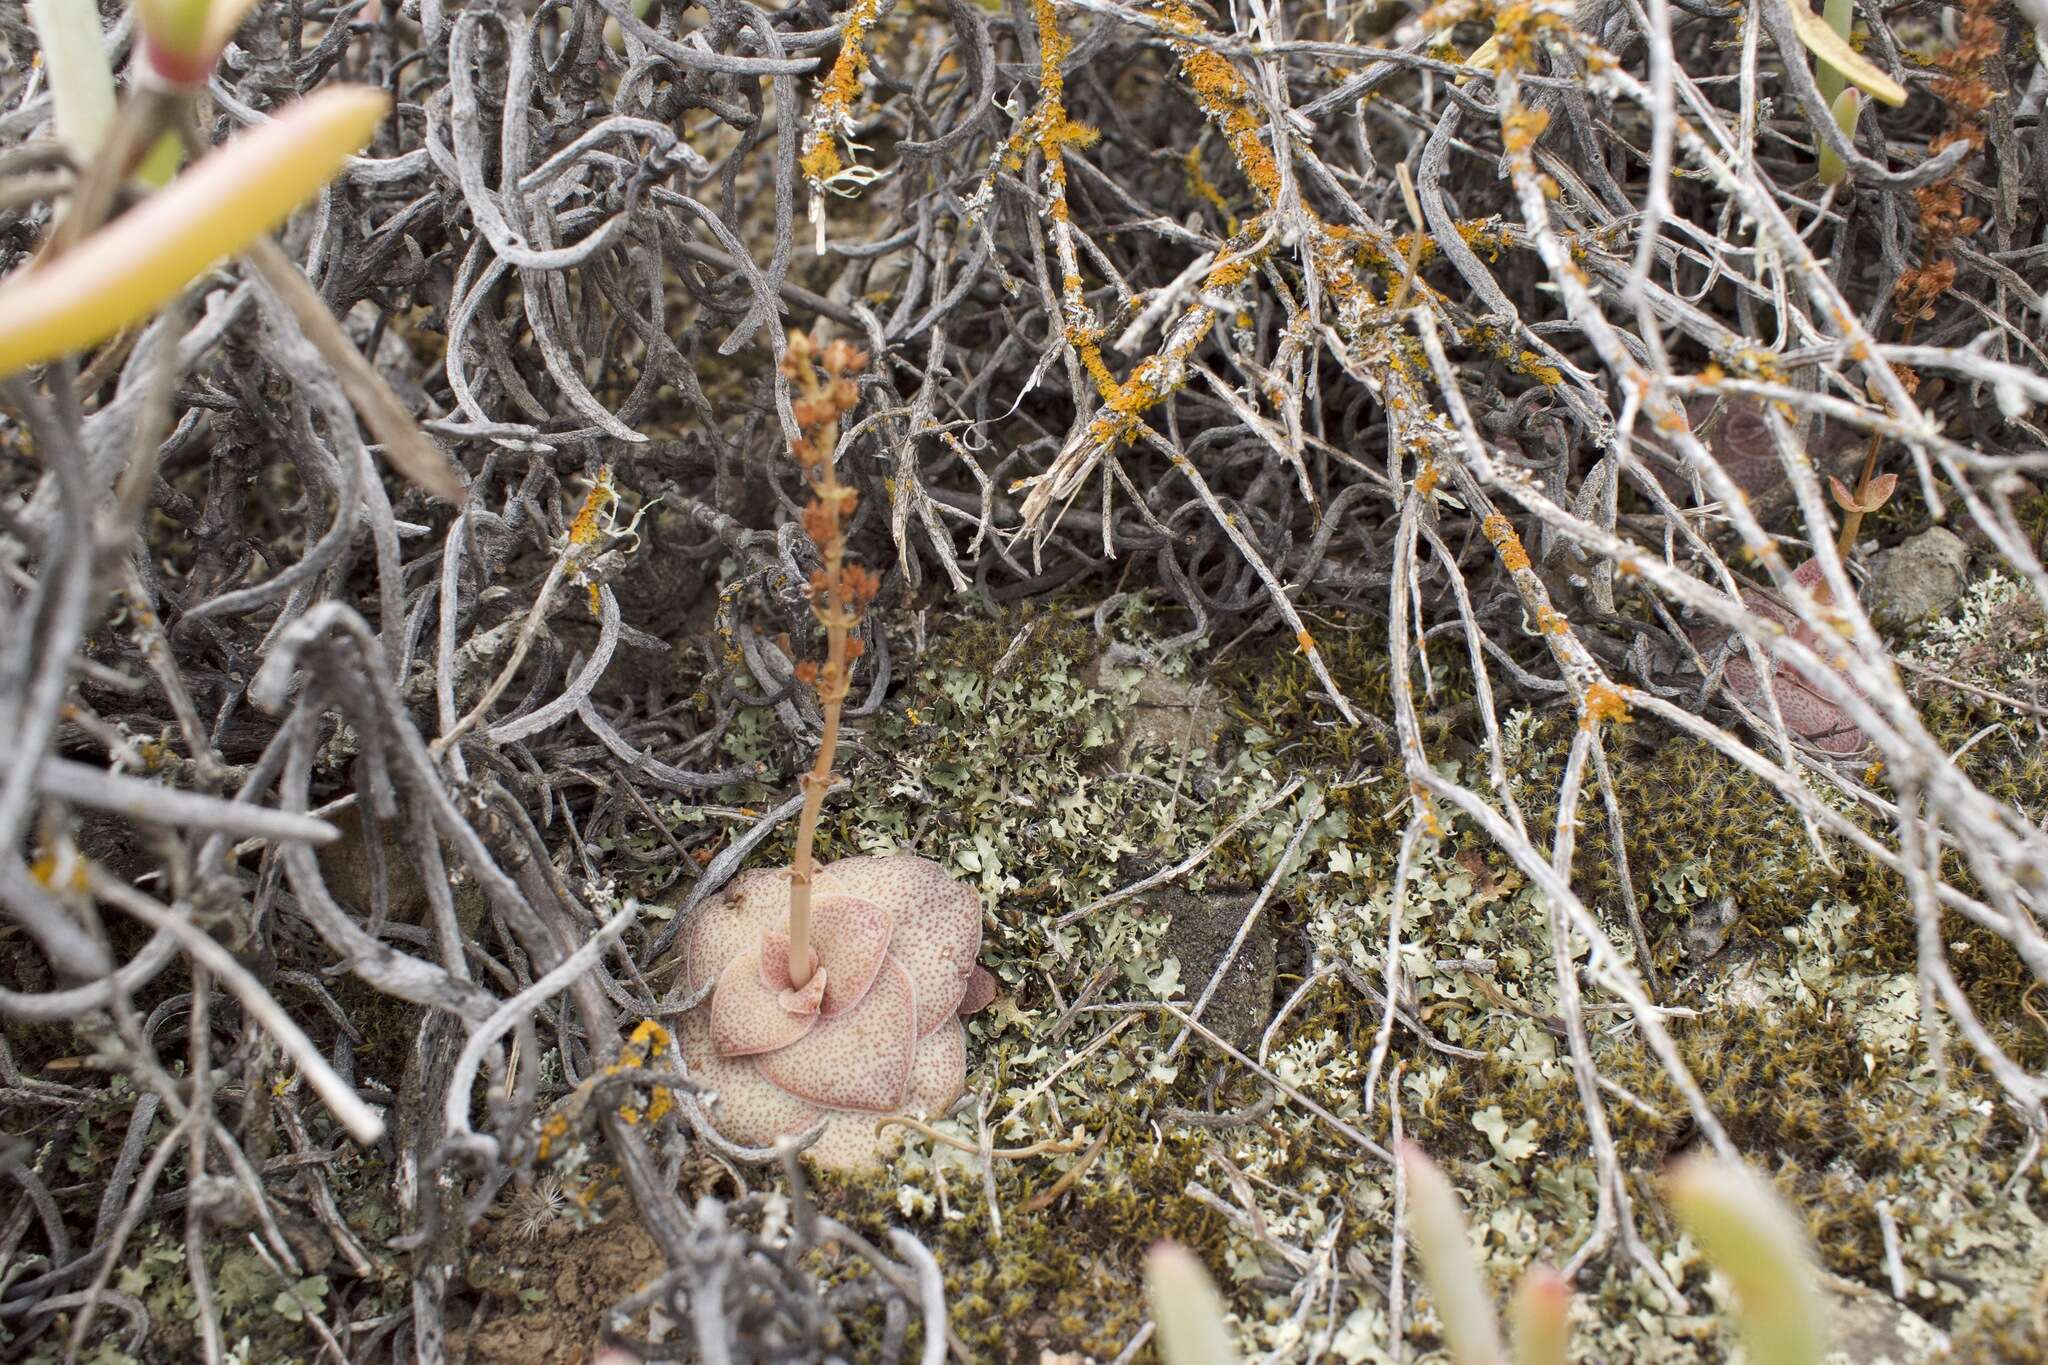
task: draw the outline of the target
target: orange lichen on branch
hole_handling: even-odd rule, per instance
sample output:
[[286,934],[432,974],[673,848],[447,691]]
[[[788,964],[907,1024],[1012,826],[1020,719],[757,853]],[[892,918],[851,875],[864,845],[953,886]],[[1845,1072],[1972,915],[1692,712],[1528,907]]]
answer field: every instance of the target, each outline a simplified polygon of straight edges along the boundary
[[808,121],[799,162],[811,191],[809,215],[816,229],[816,249],[821,255],[825,248],[825,200],[827,193],[853,194],[858,187],[879,178],[880,172],[856,164],[850,165],[840,155],[839,144],[843,138],[850,152],[860,150],[850,139],[855,127],[852,111],[860,92],[861,79],[871,63],[864,43],[879,16],[880,0],[856,0],[844,18],[838,54],[830,70],[818,81],[815,104]]
[[[600,1082],[646,1069],[674,1051],[674,1038],[664,1026],[652,1019],[641,1019],[620,1049],[619,1056],[587,1078],[558,1107],[540,1122],[535,1153],[544,1161],[553,1157],[573,1134],[581,1131],[590,1114],[588,1104]],[[616,1111],[627,1123],[654,1122],[675,1107],[674,1097],[665,1087],[655,1086],[644,1109],[630,1100]]]
[[1213,266],[1204,279],[1204,287],[1213,290],[1231,288],[1248,280],[1257,267],[1253,255],[1226,255]]
[[1064,78],[1060,67],[1074,45],[1058,26],[1053,0],[1034,0],[1033,7],[1040,49],[1041,102],[1028,121],[1022,135],[1036,141],[1045,158],[1048,181],[1053,194],[1052,214],[1063,221],[1066,217],[1064,148],[1089,146],[1099,138],[1099,130],[1071,119],[1064,103]]
[[1201,147],[1197,145],[1189,149],[1184,158],[1184,164],[1191,192],[1199,199],[1211,205],[1224,219],[1227,233],[1233,235],[1239,230],[1239,221],[1220,192],[1203,172]]
[[879,0],[857,0],[845,17],[839,53],[827,74],[818,82],[817,105],[800,164],[815,190],[819,190],[843,169],[834,138],[851,117],[851,112],[860,92],[860,79],[869,67],[869,57],[863,42],[879,14]]
[[[1264,136],[1268,126],[1257,110],[1251,88],[1228,59],[1207,47],[1187,39],[1170,42],[1180,60],[1182,73],[1198,105],[1223,133],[1245,179],[1268,207],[1277,199],[1282,184],[1278,163]],[[1159,0],[1154,10],[1169,27],[1188,35],[1207,35],[1207,25],[1186,0]]]
[[1101,353],[1098,333],[1092,331],[1070,330],[1067,339],[1075,349],[1105,403],[1115,411],[1124,386],[1115,377]]
[[1627,723],[1631,720],[1625,690],[1605,683],[1596,683],[1587,688],[1583,698],[1581,721],[1582,727],[1590,729],[1604,722]]
[[1503,146],[1510,155],[1517,156],[1527,155],[1548,126],[1550,116],[1547,111],[1515,107],[1504,113],[1501,120]]
[[1535,352],[1526,349],[1518,351],[1510,363],[1519,372],[1528,376],[1544,386],[1554,388],[1563,384],[1563,374],[1559,368],[1542,360]]
[[[673,1048],[673,1037],[664,1026],[652,1019],[643,1019],[635,1028],[617,1060],[603,1068],[602,1075],[609,1077],[646,1068]],[[667,1087],[655,1086],[645,1109],[630,1103],[620,1106],[617,1112],[622,1120],[632,1125],[657,1122],[675,1107],[674,1097]]]
[[572,523],[569,534],[570,545],[587,546],[597,542],[602,532],[604,515],[617,500],[612,467],[608,464],[601,466],[592,487]]
[[52,890],[66,890],[74,894],[84,894],[89,888],[86,860],[67,850],[62,856],[46,852],[35,859],[30,868],[32,877],[41,885]]
[[1421,783],[1410,781],[1410,794],[1415,804],[1426,834],[1433,839],[1443,837],[1444,830],[1429,792]]
[[1129,379],[1120,383],[1114,380],[1093,339],[1077,343],[1085,365],[1101,391],[1105,409],[1090,425],[1090,437],[1108,445],[1131,439],[1137,434],[1143,414],[1179,389],[1185,381],[1185,361],[1214,325],[1214,313],[1204,307],[1191,314],[1166,348],[1140,362]]
[[1503,515],[1496,513],[1485,518],[1482,524],[1482,532],[1495,547],[1504,566],[1513,574],[1531,569],[1531,561],[1511,522]]

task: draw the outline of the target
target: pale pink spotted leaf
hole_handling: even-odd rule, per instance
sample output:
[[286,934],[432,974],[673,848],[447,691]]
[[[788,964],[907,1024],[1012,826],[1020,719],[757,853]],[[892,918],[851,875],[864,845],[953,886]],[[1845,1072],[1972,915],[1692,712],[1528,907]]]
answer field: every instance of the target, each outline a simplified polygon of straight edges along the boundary
[[785,1048],[813,1031],[820,1021],[816,1010],[793,1014],[781,1003],[789,989],[772,987],[764,978],[760,955],[758,951],[740,954],[729,963],[712,993],[708,1012],[712,1040],[720,1056],[731,1058],[745,1057]]
[[780,1134],[802,1131],[818,1118],[820,1110],[768,1081],[750,1058],[726,1058],[719,1056],[711,1037],[707,1009],[700,1008],[687,1014],[676,1031],[680,1050],[693,1078],[712,1089],[715,1097],[708,1103],[709,1117],[719,1133],[734,1143],[755,1147],[768,1145]]
[[886,1112],[895,1109],[903,1097],[910,1073],[916,1040],[917,1000],[911,978],[894,956],[888,957],[860,1005],[835,1019],[823,1020],[792,1044],[760,1055],[755,1063],[763,1076],[801,1100],[824,1107]]
[[971,972],[962,998],[956,1009],[956,1014],[963,1017],[978,1013],[992,1003],[998,992],[998,985],[993,975],[984,968],[977,965]]
[[873,982],[889,950],[896,917],[880,903],[848,895],[824,895],[814,899],[812,927],[813,946],[821,969],[830,977],[823,997],[822,1012],[827,1019],[837,1017],[859,1004]]
[[972,888],[952,878],[937,862],[907,854],[840,859],[822,871],[836,889],[893,907],[896,922],[889,952],[909,972],[916,985],[919,1004],[917,1035],[922,1037],[956,1014],[979,950],[982,928],[980,898]]

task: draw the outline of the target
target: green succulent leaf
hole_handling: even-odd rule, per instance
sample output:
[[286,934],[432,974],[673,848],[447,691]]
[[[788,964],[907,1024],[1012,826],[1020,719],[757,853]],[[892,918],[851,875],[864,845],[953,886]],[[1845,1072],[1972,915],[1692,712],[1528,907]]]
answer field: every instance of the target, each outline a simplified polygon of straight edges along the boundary
[[266,125],[239,135],[156,194],[53,261],[22,268],[0,285],[0,377],[89,347],[148,316],[216,262],[243,249],[282,223],[363,147],[389,108],[388,95],[365,87],[334,86],[293,104]]
[[1735,1289],[1741,1331],[1750,1360],[1757,1365],[1817,1365],[1825,1351],[1824,1321],[1815,1287],[1815,1276],[1802,1226],[1766,1182],[1747,1167],[1702,1155],[1680,1162],[1667,1181],[1667,1195],[1682,1224]]
[[1236,1365],[1238,1358],[1225,1318],[1223,1300],[1198,1259],[1185,1249],[1168,1241],[1153,1247],[1146,1260],[1146,1281],[1161,1354],[1167,1365]]

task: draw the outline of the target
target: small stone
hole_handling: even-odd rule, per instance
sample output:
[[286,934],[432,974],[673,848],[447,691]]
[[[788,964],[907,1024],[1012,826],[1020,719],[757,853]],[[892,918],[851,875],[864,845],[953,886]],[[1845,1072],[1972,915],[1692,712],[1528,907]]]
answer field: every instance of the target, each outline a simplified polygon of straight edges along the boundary
[[1876,1293],[1844,1294],[1832,1291],[1826,1295],[1831,1327],[1832,1354],[1827,1357],[1827,1365],[1917,1365],[1939,1357],[1948,1345],[1942,1333],[1910,1309]]
[[1711,904],[1697,906],[1686,920],[1681,931],[1681,941],[1688,962],[1702,962],[1715,956],[1725,947],[1733,927],[1739,918],[1739,906],[1734,896],[1726,895]]
[[[1196,895],[1174,889],[1147,898],[1152,907],[1170,916],[1162,950],[1177,961],[1187,1007],[1200,998],[1242,925],[1254,898],[1249,893]],[[1254,1053],[1271,1018],[1276,974],[1274,936],[1263,911],[1203,1014],[1202,1024],[1242,1052]]]
[[[1156,749],[1178,757],[1197,749],[1212,752],[1228,721],[1217,689],[1207,683],[1174,678],[1146,668],[1139,673],[1133,703],[1124,714],[1124,759],[1140,747]],[[1110,675],[1117,666],[1098,660],[1085,679],[1092,688],[1113,694],[1117,680]]]
[[[327,818],[340,829],[340,837],[316,851],[327,887],[338,902],[367,920],[374,906],[374,872],[361,809],[352,807]],[[387,913],[394,922],[423,925],[432,919],[426,886],[407,848],[395,835],[396,822],[384,823],[381,847],[386,881]],[[484,892],[472,876],[452,883],[453,900],[458,923],[468,935],[478,933],[486,910]]]
[[1894,630],[1908,629],[1945,614],[1959,600],[1967,583],[1968,546],[1960,536],[1943,527],[1933,527],[1872,558],[1872,576],[1865,590],[1865,599],[1873,620],[1882,628]]

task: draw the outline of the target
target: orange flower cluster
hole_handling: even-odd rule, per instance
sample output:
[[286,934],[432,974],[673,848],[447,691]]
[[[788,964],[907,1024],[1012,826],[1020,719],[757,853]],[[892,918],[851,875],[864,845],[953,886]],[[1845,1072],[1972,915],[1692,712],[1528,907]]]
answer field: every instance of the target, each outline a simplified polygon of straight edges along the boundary
[[807,332],[791,331],[780,370],[799,390],[791,408],[801,434],[791,445],[792,456],[804,470],[813,496],[802,515],[803,529],[819,550],[825,566],[813,572],[808,583],[815,616],[826,630],[830,648],[825,662],[807,661],[797,667],[798,679],[817,689],[823,702],[836,705],[847,694],[852,663],[863,653],[862,641],[850,635],[881,588],[880,575],[859,565],[845,563],[845,527],[857,503],[857,491],[838,481],[834,459],[841,418],[859,404],[856,376],[868,364],[868,354],[841,338],[822,345]]
[[[1980,150],[1985,139],[1980,117],[1997,96],[1983,73],[1999,54],[2005,32],[1996,15],[1996,0],[1965,0],[1958,26],[1958,41],[1935,62],[1944,74],[1931,83],[1931,89],[1947,107],[1946,128],[1929,143],[1930,156],[1958,142]],[[1923,241],[1923,263],[1904,271],[1895,289],[1895,316],[1909,331],[1917,322],[1932,320],[1937,302],[1953,287],[1958,266],[1950,254],[1954,241],[1972,234],[1982,225],[1979,217],[1967,213],[1961,175],[1954,175],[1914,190]]]
[[791,331],[781,365],[781,373],[799,387],[800,394],[791,409],[802,434],[792,446],[792,454],[815,480],[820,463],[829,462],[836,442],[838,419],[858,405],[856,375],[867,366],[868,354],[841,338],[821,346],[808,332]]

